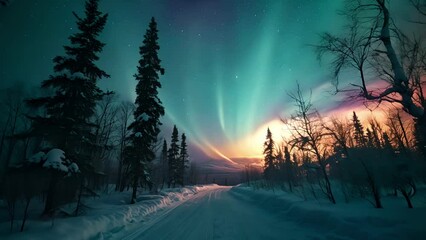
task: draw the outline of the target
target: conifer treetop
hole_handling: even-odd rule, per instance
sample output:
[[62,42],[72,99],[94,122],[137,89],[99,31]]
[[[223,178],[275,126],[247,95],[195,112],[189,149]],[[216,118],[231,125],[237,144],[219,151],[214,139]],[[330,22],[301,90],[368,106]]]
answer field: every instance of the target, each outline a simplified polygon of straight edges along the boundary
[[156,138],[160,131],[159,127],[161,124],[160,117],[164,115],[164,108],[161,101],[158,96],[158,88],[161,88],[161,84],[159,81],[159,74],[164,75],[164,70],[160,65],[160,60],[158,56],[158,51],[160,48],[158,44],[158,34],[157,25],[154,18],[152,18],[148,28],[145,33],[143,43],[139,50],[141,58],[137,67],[137,72],[134,76],[138,82],[136,88],[136,94],[137,96],[135,102],[136,106],[136,110],[134,113],[135,121],[130,126],[134,132],[141,132],[145,138],[140,140],[150,144],[155,142]]

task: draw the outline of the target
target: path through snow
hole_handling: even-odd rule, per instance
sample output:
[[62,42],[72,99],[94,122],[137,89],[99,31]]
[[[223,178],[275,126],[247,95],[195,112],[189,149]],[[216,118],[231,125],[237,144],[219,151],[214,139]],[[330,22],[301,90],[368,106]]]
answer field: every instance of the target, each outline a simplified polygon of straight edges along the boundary
[[307,231],[303,226],[297,225],[289,219],[283,219],[278,216],[266,211],[262,207],[238,197],[236,192],[230,191],[231,187],[219,187],[204,192],[200,192],[176,207],[168,209],[154,216],[146,222],[135,224],[132,227],[109,236],[112,239],[125,239],[129,240],[134,239],[183,239],[187,240],[214,239],[320,239],[317,232],[311,230]]

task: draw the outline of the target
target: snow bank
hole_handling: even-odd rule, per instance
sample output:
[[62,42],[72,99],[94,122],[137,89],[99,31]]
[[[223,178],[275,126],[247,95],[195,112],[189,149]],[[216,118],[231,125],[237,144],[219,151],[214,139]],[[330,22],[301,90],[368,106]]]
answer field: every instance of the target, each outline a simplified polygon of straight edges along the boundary
[[109,234],[124,228],[129,224],[135,222],[141,222],[155,212],[179,205],[196,194],[208,190],[218,188],[218,185],[214,185],[197,186],[183,187],[185,188],[166,189],[155,195],[149,194],[139,194],[137,204],[128,204],[130,200],[131,192],[113,193],[96,199],[92,199],[84,201],[88,208],[87,213],[83,216],[60,218],[54,220],[53,228],[51,221],[45,221],[37,219],[30,219],[27,224],[26,230],[21,233],[17,232],[9,233],[10,222],[4,222],[0,223],[0,236],[4,234],[5,238],[1,237],[1,239],[41,239],[45,240],[50,239],[102,239]]
[[426,203],[414,209],[408,209],[402,199],[388,199],[384,198],[384,204],[389,207],[382,209],[374,209],[369,202],[362,201],[347,203],[339,203],[335,205],[325,202],[313,200],[306,201],[294,195],[281,191],[255,190],[249,187],[239,185],[231,189],[231,193],[236,197],[242,200],[255,203],[265,208],[266,210],[283,218],[291,219],[298,224],[311,228],[317,228],[325,231],[325,239],[335,239],[345,235],[350,239],[423,239],[426,234],[426,229],[424,225],[426,218]]

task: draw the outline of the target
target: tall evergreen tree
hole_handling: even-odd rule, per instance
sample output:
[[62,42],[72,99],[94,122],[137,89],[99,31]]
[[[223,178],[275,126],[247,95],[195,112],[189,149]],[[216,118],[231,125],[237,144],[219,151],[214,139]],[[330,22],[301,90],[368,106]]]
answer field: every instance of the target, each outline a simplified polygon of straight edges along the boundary
[[172,134],[170,147],[168,151],[168,155],[169,173],[169,181],[168,185],[170,188],[171,184],[174,188],[178,180],[177,177],[178,171],[179,151],[179,144],[178,146],[179,139],[178,130],[175,124],[173,130]]
[[273,172],[275,168],[274,161],[275,163],[274,150],[274,142],[272,138],[272,134],[269,128],[268,127],[267,132],[266,139],[264,143],[264,175],[267,180],[270,180],[272,176]]
[[96,55],[101,52],[105,44],[99,41],[97,38],[103,29],[107,19],[107,14],[102,14],[98,9],[98,0],[87,0],[85,6],[85,17],[81,18],[75,13],[73,13],[76,18],[79,31],[69,37],[71,44],[70,46],[64,46],[66,56],[57,56],[52,60],[55,64],[54,69],[55,74],[52,75],[40,85],[44,89],[51,89],[55,91],[54,95],[27,100],[28,104],[33,107],[44,108],[46,117],[38,116],[32,117],[33,121],[32,129],[35,134],[43,135],[48,141],[57,147],[66,150],[73,147],[70,143],[71,140],[77,138],[78,142],[83,137],[87,137],[89,129],[87,127],[89,118],[94,114],[96,102],[101,99],[104,94],[96,84],[98,80],[104,77],[110,77],[105,72],[97,67],[94,63],[100,58]]
[[161,178],[162,183],[162,187],[163,189],[164,185],[168,178],[168,160],[167,156],[168,152],[167,142],[164,138],[161,154],[161,170],[162,180]]
[[148,28],[145,33],[143,43],[139,50],[141,58],[137,68],[137,72],[134,76],[138,82],[136,88],[136,99],[135,101],[136,109],[134,113],[134,121],[128,128],[132,130],[131,141],[131,145],[128,149],[128,156],[130,159],[133,180],[132,183],[132,194],[131,203],[135,203],[137,189],[140,179],[144,180],[152,187],[149,174],[148,164],[155,159],[154,145],[157,141],[157,137],[160,131],[159,127],[161,124],[160,117],[164,115],[164,108],[161,101],[158,96],[158,89],[162,87],[159,81],[159,74],[164,75],[164,70],[160,65],[160,60],[158,56],[158,51],[160,48],[158,44],[158,35],[157,24],[154,18],[152,18]]
[[364,130],[362,125],[354,110],[353,114],[353,118],[354,136],[356,144],[359,147],[365,146],[366,142],[366,139],[364,135]]
[[418,118],[415,118],[414,121],[414,129],[415,145],[417,150],[422,154],[424,159],[426,160],[426,119],[426,113],[425,115],[422,119]]
[[188,168],[189,161],[188,158],[188,150],[187,148],[186,137],[184,133],[181,136],[181,143],[180,148],[179,159],[178,164],[179,162],[178,171],[178,184],[181,184],[179,185],[184,186],[184,183],[185,169]]
[[293,164],[291,160],[291,156],[287,146],[285,146],[284,151],[284,157],[286,173],[286,176],[290,192],[293,192]]
[[[93,167],[90,158],[89,148],[93,146],[93,136],[91,132],[93,125],[90,120],[95,111],[96,104],[105,94],[97,85],[98,79],[110,77],[104,71],[97,67],[95,63],[99,58],[98,54],[102,51],[105,44],[97,39],[106,24],[107,16],[98,10],[98,0],[87,0],[85,4],[85,14],[83,18],[72,12],[77,20],[78,32],[69,37],[71,44],[65,47],[65,56],[58,56],[53,59],[54,65],[54,74],[50,75],[48,79],[42,82],[41,89],[52,89],[54,93],[50,96],[41,97],[27,100],[28,105],[42,110],[43,114],[36,116],[31,116],[32,124],[29,135],[42,137],[51,147],[63,149],[68,158],[77,162],[83,173]],[[56,179],[52,179],[47,196],[45,208],[45,214],[51,213],[53,206],[53,197],[55,189]]]

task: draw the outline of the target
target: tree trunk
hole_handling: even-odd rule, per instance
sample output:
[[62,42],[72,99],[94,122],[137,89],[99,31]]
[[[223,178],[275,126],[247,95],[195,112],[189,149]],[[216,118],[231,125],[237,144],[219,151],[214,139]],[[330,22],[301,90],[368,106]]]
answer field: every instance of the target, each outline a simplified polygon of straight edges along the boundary
[[122,173],[121,180],[120,192],[123,192],[127,185],[127,191],[128,189],[128,184],[129,186],[128,182],[127,184],[128,178],[124,178],[124,176],[127,176],[129,172],[130,167],[130,163],[129,165],[128,163],[125,171],[123,175]]
[[15,211],[16,199],[12,199],[14,200],[9,200],[7,201],[8,205],[8,210],[10,221],[10,230],[12,233],[13,229],[14,222],[15,216]]
[[426,115],[425,115],[420,118],[415,118],[415,136],[418,150],[422,153],[425,159],[426,159]]
[[407,203],[408,208],[413,208],[413,207],[410,196],[409,195],[406,191],[401,189],[401,192],[405,199]]
[[133,180],[132,189],[132,194],[131,201],[130,203],[132,204],[136,203],[137,192],[138,184],[139,178],[138,180],[138,176],[136,173]]
[[121,190],[122,176],[122,159],[123,161],[122,157],[120,157],[119,162],[119,164],[117,174],[117,179],[116,184],[115,191],[119,191],[120,188]]
[[81,204],[81,200],[84,188],[84,178],[83,176],[79,176],[81,177],[80,185],[80,189],[78,197],[76,209],[75,208],[74,215],[76,216],[78,215],[80,210]]
[[324,164],[324,163],[320,156],[318,151],[316,149],[316,154],[318,159],[321,170],[324,176],[326,192],[327,196],[332,203],[335,204],[336,204],[336,199],[335,201],[334,195],[332,191],[331,184],[327,174],[326,167]]
[[3,149],[3,148],[5,141],[6,136],[7,128],[9,125],[11,117],[11,113],[9,113],[8,117],[3,129],[2,134],[1,140],[0,143],[0,156],[1,156]]
[[21,227],[20,232],[23,232],[26,221],[28,217],[28,209],[30,204],[31,198],[32,197],[30,197],[26,199],[26,204],[23,217],[22,223]]
[[54,201],[56,186],[57,182],[59,179],[56,173],[52,172],[51,171],[51,176],[49,184],[49,186],[46,198],[45,207],[43,213],[44,216],[51,216],[53,212],[54,206]]
[[375,207],[378,208],[383,208],[381,201],[380,194],[380,192],[378,188],[374,185],[373,184],[372,189],[375,203]]
[[380,7],[383,13],[383,23],[380,35],[380,39],[386,49],[386,53],[391,65],[394,75],[394,81],[393,86],[397,91],[401,97],[401,103],[406,111],[411,115],[415,117],[419,117],[424,115],[424,109],[414,103],[412,97],[412,93],[409,89],[408,83],[409,81],[403,67],[400,62],[395,51],[391,41],[389,25],[391,24],[391,19],[389,11],[385,5],[385,1],[376,0]]
[[397,117],[398,121],[398,122],[401,128],[403,135],[404,141],[405,139],[405,144],[407,149],[411,147],[410,146],[407,135],[404,124],[403,123],[400,115],[398,111]]

